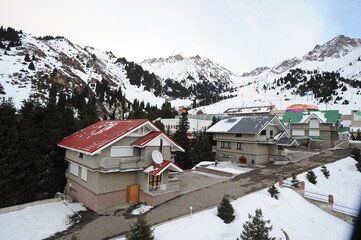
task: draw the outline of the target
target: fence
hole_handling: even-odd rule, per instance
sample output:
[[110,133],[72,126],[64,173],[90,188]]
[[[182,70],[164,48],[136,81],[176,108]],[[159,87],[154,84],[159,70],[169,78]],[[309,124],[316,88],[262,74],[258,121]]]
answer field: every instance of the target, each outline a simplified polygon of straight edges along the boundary
[[338,204],[333,204],[332,209],[334,211],[338,212],[355,217],[357,217],[359,212],[357,209],[347,206]]
[[[312,199],[313,200],[330,204],[332,211],[341,213],[349,216],[356,217],[358,216],[359,210],[349,206],[339,203],[334,203],[334,196],[332,195],[323,194],[306,190],[305,189],[305,184],[302,180],[299,185],[300,189],[304,191],[300,194],[302,194],[304,198]],[[279,182],[279,186],[284,187],[288,187],[293,188],[292,183],[293,182],[287,179],[284,180],[283,177],[280,177]]]
[[307,198],[323,202],[328,203],[329,201],[329,195],[317,193],[315,192],[305,190],[304,193],[304,197]]

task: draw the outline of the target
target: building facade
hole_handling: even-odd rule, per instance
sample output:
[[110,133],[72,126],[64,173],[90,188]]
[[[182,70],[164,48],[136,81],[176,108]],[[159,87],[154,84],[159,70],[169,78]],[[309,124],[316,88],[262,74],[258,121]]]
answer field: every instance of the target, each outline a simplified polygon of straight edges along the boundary
[[298,112],[286,112],[282,120],[282,121],[287,127],[290,131],[292,137],[299,140],[302,144],[307,145],[311,147],[322,148],[330,148],[335,146],[335,142],[339,139],[339,131],[341,115],[337,110],[329,110],[327,111],[320,111]]
[[[169,137],[147,120],[123,120],[121,121],[100,121],[63,139],[58,145],[66,149],[65,159],[68,163],[68,168],[66,172],[67,184],[65,190],[67,194],[75,200],[83,203],[89,208],[96,211],[115,206],[126,202],[133,203],[140,201],[155,205],[179,195],[179,183],[169,178],[169,171],[183,171],[173,163],[171,151],[185,151]],[[161,154],[162,161],[154,162],[154,157],[156,153]]]
[[[205,131],[212,123],[212,119],[206,118],[202,118],[202,116],[198,115],[188,115],[189,128],[188,133],[192,133],[200,131]],[[178,115],[176,118],[172,118],[160,119],[165,128],[166,132],[173,134],[175,133],[179,124],[180,118]]]
[[260,116],[248,116],[227,118],[223,119],[206,131],[214,134],[213,137],[216,142],[215,150],[216,152],[216,159],[220,161],[227,161],[238,162],[248,164],[264,164],[269,161],[282,160],[288,160],[285,151],[285,147],[297,146],[299,144],[295,140],[290,138],[289,133],[280,120],[276,116],[270,115],[262,115]]

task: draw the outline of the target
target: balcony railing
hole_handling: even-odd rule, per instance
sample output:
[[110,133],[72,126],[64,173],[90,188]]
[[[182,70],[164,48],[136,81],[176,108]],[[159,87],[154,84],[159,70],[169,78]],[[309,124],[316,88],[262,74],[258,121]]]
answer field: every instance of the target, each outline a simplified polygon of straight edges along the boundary
[[146,185],[144,189],[145,189],[145,192],[149,194],[154,196],[163,194],[173,192],[179,191],[179,182],[174,182],[166,184],[161,184],[157,186]]
[[128,169],[144,167],[143,165],[144,161],[144,158],[140,156],[134,156],[130,157],[124,157],[106,158],[102,158],[100,162],[100,168],[107,170],[124,170]]

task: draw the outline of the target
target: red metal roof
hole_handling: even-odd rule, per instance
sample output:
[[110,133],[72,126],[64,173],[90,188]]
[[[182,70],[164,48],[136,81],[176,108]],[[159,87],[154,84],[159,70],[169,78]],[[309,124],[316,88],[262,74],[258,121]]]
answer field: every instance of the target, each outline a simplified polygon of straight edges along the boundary
[[154,131],[138,139],[130,145],[137,146],[138,146],[142,147],[152,140],[159,136],[160,135],[164,133],[160,131]]
[[147,119],[136,119],[134,120],[106,120],[100,121],[73,134],[65,138],[58,143],[59,146],[72,149],[89,153],[92,153],[115,140],[148,121]]
[[[147,143],[159,136],[162,135],[166,138],[177,147],[180,151],[184,151],[184,149],[178,144],[169,136],[163,132],[161,131],[153,131],[138,139],[130,145],[133,145],[131,146],[141,147],[145,146]],[[154,123],[153,125],[155,126]]]
[[160,164],[153,163],[142,172],[152,175],[159,175],[165,170],[171,167],[174,170],[179,172],[183,172],[182,168],[181,168],[171,161],[169,160],[165,160]]

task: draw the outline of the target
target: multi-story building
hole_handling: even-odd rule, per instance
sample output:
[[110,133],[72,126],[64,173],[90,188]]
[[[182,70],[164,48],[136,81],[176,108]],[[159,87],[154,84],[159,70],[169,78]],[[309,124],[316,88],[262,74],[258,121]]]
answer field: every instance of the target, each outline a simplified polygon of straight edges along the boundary
[[261,115],[257,116],[248,116],[227,118],[223,119],[206,131],[212,133],[214,133],[213,137],[217,144],[215,147],[216,155],[216,159],[220,161],[230,161],[251,164],[264,164],[269,161],[278,160],[286,160],[285,147],[297,146],[299,144],[293,139],[291,139],[288,131],[282,123],[276,116],[270,115]]
[[318,111],[296,112],[286,112],[282,120],[282,121],[287,127],[290,131],[291,137],[296,139],[303,144],[313,147],[322,148],[327,148],[334,147],[335,143],[339,138],[339,130],[341,115],[338,110],[328,110],[324,111]]
[[149,121],[142,119],[140,120],[105,121],[100,121],[63,139],[58,145],[66,149],[65,159],[68,163],[68,168],[66,172],[67,183],[65,193],[76,200],[84,203],[87,207],[96,211],[118,205],[127,202],[134,203],[140,201],[155,205],[179,195],[179,182],[169,180],[169,171],[183,171],[172,160],[171,151],[184,151],[181,147]]

